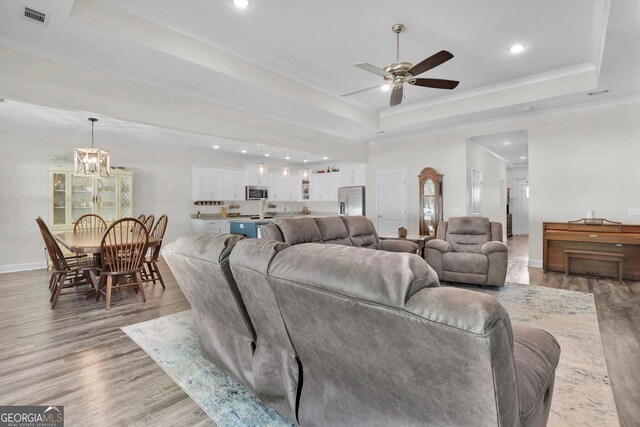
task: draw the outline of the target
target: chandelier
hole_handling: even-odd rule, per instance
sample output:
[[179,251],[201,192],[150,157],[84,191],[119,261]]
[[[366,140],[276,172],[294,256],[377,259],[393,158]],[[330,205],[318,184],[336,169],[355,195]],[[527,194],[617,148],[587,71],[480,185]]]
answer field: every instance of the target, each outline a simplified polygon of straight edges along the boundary
[[109,176],[110,168],[109,152],[99,148],[94,148],[94,124],[99,119],[93,118],[88,119],[91,123],[91,148],[75,148],[74,153],[74,165],[75,175],[88,176]]

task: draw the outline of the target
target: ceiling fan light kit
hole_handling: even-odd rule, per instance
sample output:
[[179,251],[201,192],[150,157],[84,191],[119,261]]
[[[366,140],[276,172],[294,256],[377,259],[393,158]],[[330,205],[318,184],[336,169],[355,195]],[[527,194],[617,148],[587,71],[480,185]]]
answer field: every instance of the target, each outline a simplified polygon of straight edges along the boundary
[[[453,90],[459,83],[459,81],[442,79],[424,78],[417,78],[415,77],[440,65],[454,57],[450,52],[443,50],[427,58],[415,65],[409,62],[400,61],[400,33],[405,30],[404,24],[397,24],[392,27],[392,31],[396,34],[397,39],[396,44],[396,62],[388,65],[383,69],[367,63],[361,63],[353,64],[357,67],[383,77],[383,83],[381,88],[384,92],[393,87],[390,98],[390,106],[394,106],[400,104],[404,97],[403,88],[404,82],[415,86]],[[376,85],[342,94],[342,96],[350,96],[379,87],[381,85]]]

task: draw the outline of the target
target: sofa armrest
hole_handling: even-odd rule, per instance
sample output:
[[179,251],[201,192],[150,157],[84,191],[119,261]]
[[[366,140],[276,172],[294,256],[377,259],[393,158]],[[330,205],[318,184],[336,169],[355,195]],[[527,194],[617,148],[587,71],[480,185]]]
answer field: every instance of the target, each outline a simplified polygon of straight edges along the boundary
[[487,334],[494,327],[501,323],[507,328],[512,343],[510,319],[506,311],[496,299],[487,295],[468,290],[449,287],[423,288],[411,297],[404,308],[408,312],[433,322],[476,334]]
[[427,240],[425,247],[428,249],[435,249],[443,253],[450,252],[452,251],[452,248],[450,244],[444,240],[437,239]]
[[379,240],[377,249],[389,252],[397,252],[416,253],[419,247],[415,242],[401,240],[391,239]]
[[484,244],[481,249],[481,253],[488,256],[489,255],[493,253],[499,252],[503,252],[508,253],[508,248],[506,244],[502,242],[496,241],[491,241]]

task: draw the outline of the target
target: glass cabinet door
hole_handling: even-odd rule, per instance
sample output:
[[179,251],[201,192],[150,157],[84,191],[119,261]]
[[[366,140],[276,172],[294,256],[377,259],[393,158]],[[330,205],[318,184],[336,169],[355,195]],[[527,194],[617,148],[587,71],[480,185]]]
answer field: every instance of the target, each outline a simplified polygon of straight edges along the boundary
[[427,231],[427,235],[431,236],[435,236],[435,200],[436,196],[434,183],[431,179],[427,179],[424,183],[424,187],[422,201],[423,199],[422,213],[423,229]]
[[71,182],[72,187],[71,190],[71,218],[73,224],[83,215],[93,213],[94,205],[94,183],[93,178],[77,176],[72,175]]
[[67,218],[67,174],[63,172],[59,173],[53,173],[52,177],[53,193],[53,209],[51,225],[62,225],[66,224]]
[[121,218],[126,217],[130,217],[133,215],[132,202],[132,196],[133,176],[120,176],[120,184],[119,188],[120,196],[120,210],[119,214]]
[[117,219],[117,185],[118,177],[100,177],[96,178],[96,196],[95,200],[96,204],[96,213],[104,219],[107,223],[111,223]]

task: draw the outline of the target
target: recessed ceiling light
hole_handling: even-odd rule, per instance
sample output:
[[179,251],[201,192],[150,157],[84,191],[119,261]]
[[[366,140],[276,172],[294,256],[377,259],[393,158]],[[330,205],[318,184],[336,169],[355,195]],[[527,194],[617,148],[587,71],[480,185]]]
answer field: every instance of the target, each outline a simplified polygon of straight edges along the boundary
[[214,145],[213,148],[214,149],[218,149],[221,148],[217,145]]
[[324,155],[323,160],[328,160],[328,158],[329,157],[325,156]]
[[242,8],[243,9],[248,7],[250,3],[249,4],[249,0],[233,0],[233,4],[238,8]]
[[520,160],[524,160],[528,157],[525,156],[522,156],[521,155]]
[[290,156],[285,156],[285,160],[290,160]]
[[390,89],[390,85],[388,84],[385,84],[381,85],[381,90],[384,92],[388,92]]
[[271,155],[269,153],[265,153],[264,155],[265,157],[269,157]]
[[509,141],[504,141],[503,144],[505,146],[507,146],[511,144],[511,142]]
[[309,161],[306,159],[304,159],[303,162],[306,163]]
[[526,49],[526,45],[521,43],[518,43],[513,45],[509,48],[509,52],[513,54],[518,54],[522,52]]
[[246,154],[247,152],[248,151],[244,149],[240,151],[242,152],[240,153]]
[[530,106],[526,106],[522,109],[525,111],[533,111],[534,109],[534,107],[529,105]]

